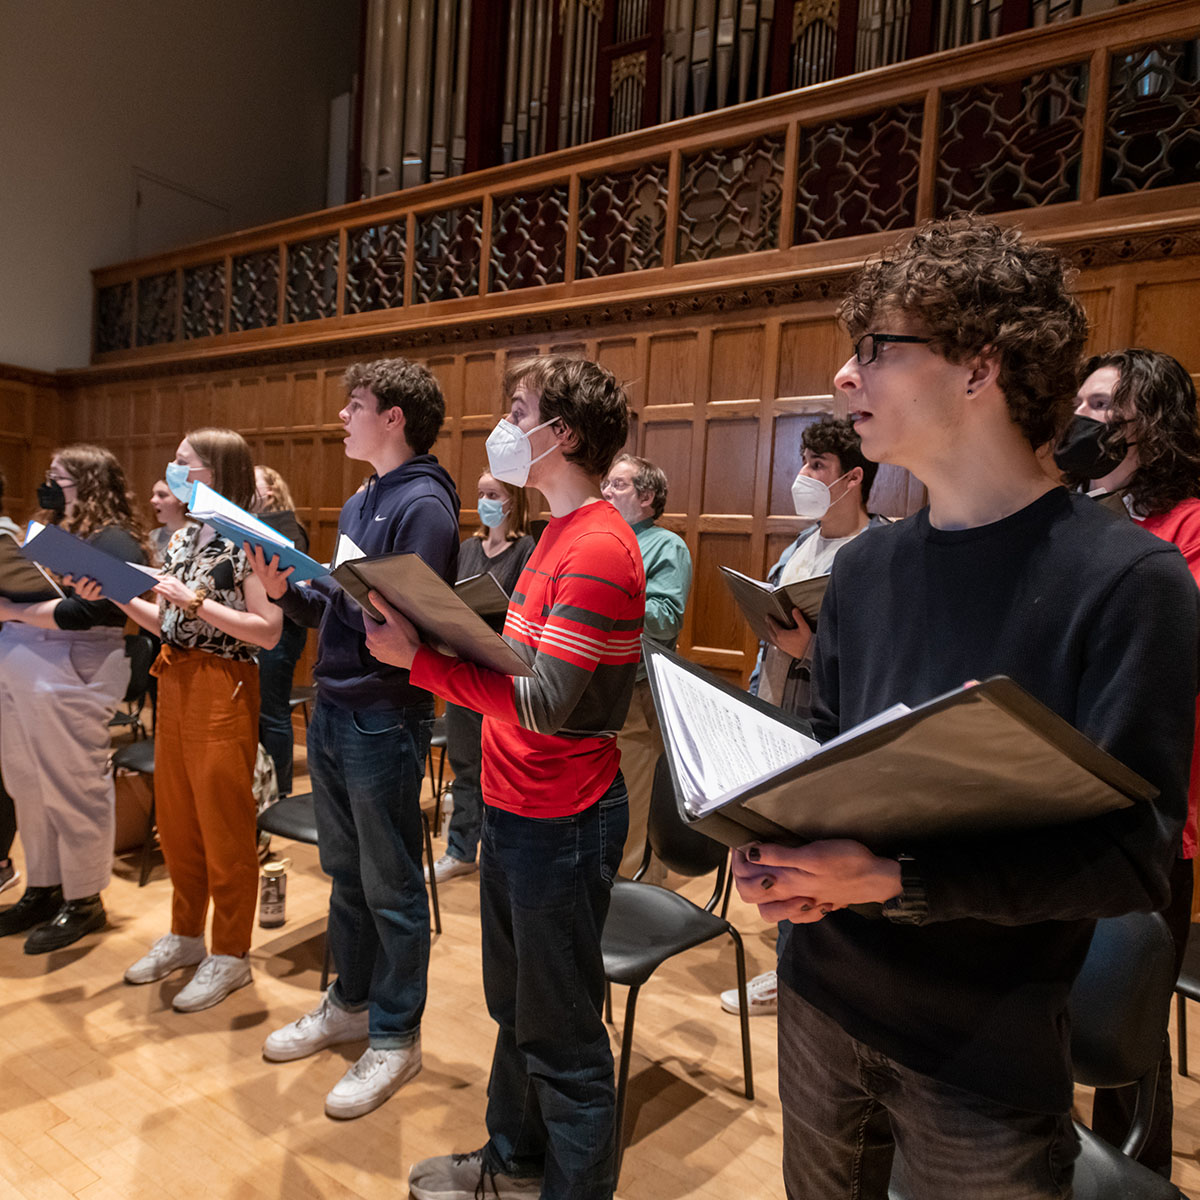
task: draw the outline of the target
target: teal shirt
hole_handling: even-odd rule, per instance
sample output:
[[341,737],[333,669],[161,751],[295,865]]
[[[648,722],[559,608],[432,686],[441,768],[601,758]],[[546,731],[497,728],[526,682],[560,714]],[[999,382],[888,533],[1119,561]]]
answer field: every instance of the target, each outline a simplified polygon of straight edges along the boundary
[[642,556],[646,580],[646,604],[644,626],[645,635],[671,649],[675,647],[682,626],[684,611],[691,585],[692,563],[687,545],[677,534],[656,525],[652,518],[635,524],[633,528]]

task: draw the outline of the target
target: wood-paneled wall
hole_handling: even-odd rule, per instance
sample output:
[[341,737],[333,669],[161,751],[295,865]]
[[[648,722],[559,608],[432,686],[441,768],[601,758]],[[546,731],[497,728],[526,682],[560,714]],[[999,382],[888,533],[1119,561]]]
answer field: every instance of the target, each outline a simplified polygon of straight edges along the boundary
[[4,479],[4,514],[21,523],[36,509],[36,488],[43,479],[53,448],[72,437],[63,418],[65,409],[58,378],[53,374],[17,369],[0,364],[0,466]]
[[[447,399],[447,420],[435,450],[463,493],[463,532],[475,527],[474,484],[486,462],[485,439],[502,411],[498,379],[511,356],[551,350],[593,357],[627,383],[636,415],[630,444],[664,468],[672,485],[663,524],[685,536],[695,563],[695,583],[680,644],[685,654],[731,678],[744,679],[753,659],[753,640],[717,574],[722,563],[760,577],[800,526],[791,512],[789,486],[799,466],[799,433],[819,413],[844,410],[830,390],[833,373],[849,354],[849,341],[834,320],[832,300],[759,305],[738,311],[650,317],[613,326],[464,341],[406,353],[430,366]],[[337,356],[274,364],[265,353],[257,364],[160,376],[95,369],[63,378],[61,437],[106,443],[124,460],[139,494],[146,496],[187,429],[210,423],[236,428],[247,437],[257,458],[283,472],[313,533],[316,556],[331,554],[339,507],[370,469],[344,457],[338,412],[345,398],[340,377],[351,357]],[[1093,321],[1092,350],[1135,344],[1166,350],[1200,375],[1200,336],[1193,316],[1200,307],[1200,254],[1174,259],[1124,241],[1103,264],[1082,271],[1078,289]],[[883,467],[873,492],[872,508],[900,516],[923,503],[923,488],[900,469]],[[54,438],[39,431],[38,407],[52,411],[53,393],[33,387],[21,396],[24,439],[0,442],[12,456],[18,444],[45,455]],[[14,467],[22,481],[35,468]]]

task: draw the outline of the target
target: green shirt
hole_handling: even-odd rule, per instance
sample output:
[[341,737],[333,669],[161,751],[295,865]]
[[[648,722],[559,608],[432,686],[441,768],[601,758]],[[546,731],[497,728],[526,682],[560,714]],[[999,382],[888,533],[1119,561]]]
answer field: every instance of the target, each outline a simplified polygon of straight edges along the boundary
[[[682,626],[684,611],[691,584],[692,564],[687,544],[676,534],[655,524],[653,519],[647,519],[632,526],[641,551],[646,579],[645,635],[671,649],[675,647]],[[644,677],[644,664],[639,670],[639,677]]]

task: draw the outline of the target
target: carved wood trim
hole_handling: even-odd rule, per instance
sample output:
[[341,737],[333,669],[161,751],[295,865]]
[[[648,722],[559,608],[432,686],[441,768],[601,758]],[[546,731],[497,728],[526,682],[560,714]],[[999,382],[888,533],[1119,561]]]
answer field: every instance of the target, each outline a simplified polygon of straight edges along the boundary
[[[839,296],[843,280],[861,265],[862,256],[814,270],[732,282],[727,278],[707,285],[692,284],[654,293],[576,302],[514,313],[486,313],[397,329],[359,330],[282,345],[262,346],[176,358],[93,366],[47,377],[79,385],[285,365],[356,356],[369,357],[441,346],[569,331],[601,331],[658,320],[743,311],[766,310],[808,302],[828,302]],[[1200,255],[1200,214],[1187,220],[1143,230],[1077,233],[1043,239],[1060,247],[1081,270]],[[894,237],[872,240],[889,245]]]

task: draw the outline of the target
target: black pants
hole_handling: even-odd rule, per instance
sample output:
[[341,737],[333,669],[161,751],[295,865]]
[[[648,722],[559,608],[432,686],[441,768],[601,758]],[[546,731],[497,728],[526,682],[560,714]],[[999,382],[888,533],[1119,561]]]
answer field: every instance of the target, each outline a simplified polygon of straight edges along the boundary
[[[1146,1166],[1169,1180],[1172,1168],[1172,1141],[1173,1107],[1172,1085],[1173,1065],[1168,1029],[1169,1005],[1162,1015],[1163,1051],[1158,1074],[1153,1113],[1148,1137],[1138,1159]],[[1176,859],[1171,876],[1171,898],[1163,914],[1175,945],[1175,973],[1177,977],[1181,969],[1190,931],[1193,890],[1193,862],[1189,859]],[[1097,1090],[1094,1098],[1092,1130],[1118,1148],[1128,1133],[1132,1123],[1136,1099],[1136,1084],[1123,1088]]]

